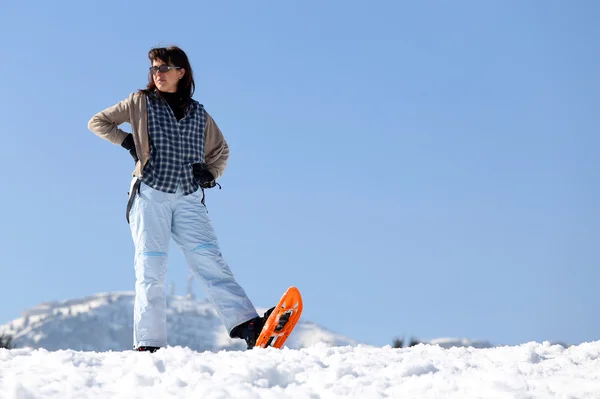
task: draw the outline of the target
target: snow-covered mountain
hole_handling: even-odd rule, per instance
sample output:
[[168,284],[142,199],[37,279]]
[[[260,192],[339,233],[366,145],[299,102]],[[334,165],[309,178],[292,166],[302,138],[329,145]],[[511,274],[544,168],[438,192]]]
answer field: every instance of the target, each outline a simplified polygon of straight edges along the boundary
[[423,341],[423,343],[439,346],[446,349],[456,347],[470,347],[480,349],[488,348],[492,348],[495,346],[488,341],[484,340],[477,340],[462,338],[437,338],[427,341]]
[[[18,347],[43,348],[49,350],[69,349],[88,351],[120,351],[132,348],[133,292],[100,293],[80,299],[43,303],[24,312],[22,317],[0,326],[0,334],[5,333],[13,337],[13,346]],[[183,346],[196,351],[245,350],[245,344],[242,340],[229,338],[226,331],[209,301],[198,301],[180,296],[169,296],[167,306],[168,340],[170,346]],[[314,323],[301,319],[292,334],[286,342],[286,346],[291,349],[307,347],[317,343],[323,343],[335,346],[356,345],[357,341],[328,330]],[[266,310],[258,308],[260,314]]]

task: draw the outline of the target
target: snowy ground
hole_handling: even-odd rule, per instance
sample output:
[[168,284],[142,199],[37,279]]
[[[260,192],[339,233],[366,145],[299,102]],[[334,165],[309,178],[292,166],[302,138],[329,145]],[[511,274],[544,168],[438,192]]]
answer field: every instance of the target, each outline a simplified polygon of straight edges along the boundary
[[600,398],[600,341],[566,348],[557,345],[530,343],[519,346],[487,349],[461,348],[445,349],[439,346],[425,345],[402,349],[356,346],[334,347],[320,344],[299,350],[256,349],[251,351],[196,352],[180,347],[171,347],[153,354],[131,352],[81,352],[68,350],[51,352],[41,349],[0,349],[0,398],[10,399],[67,398],[360,398]]

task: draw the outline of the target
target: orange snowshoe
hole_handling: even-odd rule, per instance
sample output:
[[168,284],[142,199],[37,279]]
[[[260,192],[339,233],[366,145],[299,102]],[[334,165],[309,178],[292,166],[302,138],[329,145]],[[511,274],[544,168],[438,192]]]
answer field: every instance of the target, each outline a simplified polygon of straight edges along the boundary
[[255,347],[261,347],[263,348],[271,346],[277,348],[281,348],[295,327],[301,315],[303,307],[301,294],[297,288],[292,286],[284,294],[277,305],[271,312],[266,321],[256,342]]

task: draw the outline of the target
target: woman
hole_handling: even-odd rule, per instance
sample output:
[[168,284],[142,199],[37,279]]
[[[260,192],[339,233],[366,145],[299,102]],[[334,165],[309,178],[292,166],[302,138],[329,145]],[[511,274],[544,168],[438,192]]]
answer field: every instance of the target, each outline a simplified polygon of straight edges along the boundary
[[[170,236],[179,245],[188,265],[199,281],[231,337],[245,339],[249,348],[253,347],[264,324],[265,317],[259,317],[253,305],[237,282],[222,256],[204,204],[203,189],[216,186],[216,180],[223,174],[229,154],[228,146],[215,122],[200,103],[192,99],[195,87],[192,70],[187,56],[180,48],[172,46],[167,48],[154,48],[147,53],[151,64],[147,88],[133,93],[126,99],[92,117],[87,126],[96,135],[128,150],[136,162],[127,210],[127,217],[135,246],[134,268],[136,277],[134,315],[134,350],[153,352],[167,346],[165,280]],[[132,133],[126,133],[117,126],[125,122],[131,123]]]

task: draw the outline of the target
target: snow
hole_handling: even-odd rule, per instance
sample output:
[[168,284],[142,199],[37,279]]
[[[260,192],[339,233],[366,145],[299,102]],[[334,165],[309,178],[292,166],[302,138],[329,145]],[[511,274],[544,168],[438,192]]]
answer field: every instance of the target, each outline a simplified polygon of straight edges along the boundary
[[440,338],[408,348],[376,347],[365,345],[302,318],[282,350],[270,348],[247,351],[243,342],[229,338],[213,307],[206,301],[197,301],[190,297],[169,296],[167,314],[169,347],[152,354],[131,351],[133,292],[99,293],[85,298],[47,302],[25,311],[22,317],[0,326],[0,332],[12,336],[16,349],[0,349],[0,399],[79,398],[414,398],[600,398],[600,341],[571,346],[547,342],[495,347],[490,342],[460,338]]
[[256,349],[249,351],[198,352],[182,347],[169,347],[152,354],[129,351],[89,352],[66,350],[51,351],[28,348],[8,350],[0,349],[0,398],[12,399],[63,398],[349,398],[594,398],[600,397],[600,341],[567,347],[545,343],[529,343],[517,346],[480,349],[469,347],[444,348],[438,345],[422,344],[410,348],[396,349],[389,347],[313,345],[302,349]]
[[486,348],[490,348],[494,346],[488,341],[478,340],[474,340],[463,338],[437,338],[428,341],[428,343],[446,348],[457,347],[463,347]]

